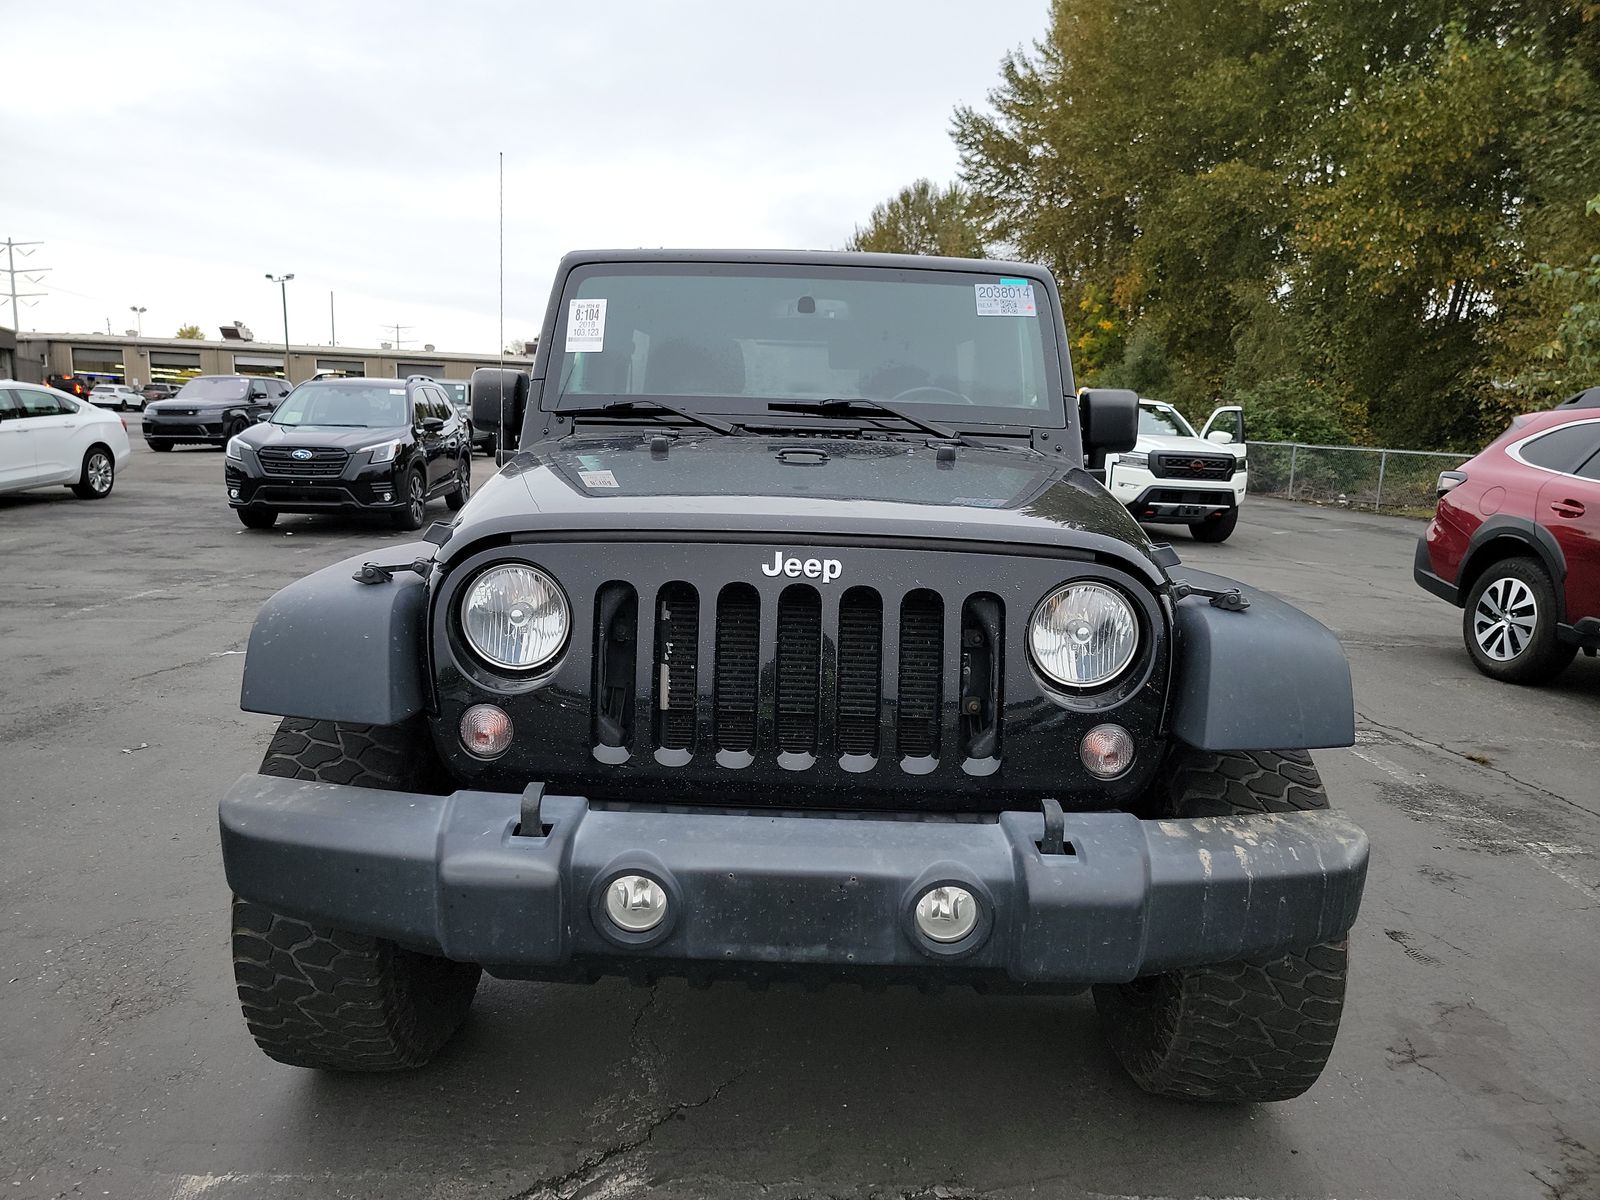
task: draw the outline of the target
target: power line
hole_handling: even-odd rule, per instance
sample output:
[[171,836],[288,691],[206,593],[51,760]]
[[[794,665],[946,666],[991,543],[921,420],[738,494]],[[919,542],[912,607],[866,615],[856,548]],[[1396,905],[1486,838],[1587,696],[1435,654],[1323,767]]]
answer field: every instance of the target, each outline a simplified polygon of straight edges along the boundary
[[392,331],[392,337],[391,344],[393,349],[400,350],[403,346],[404,342],[400,336],[403,331],[408,332],[415,328],[396,323],[381,325],[380,329],[386,332]]
[[[16,242],[8,237],[4,243],[6,250],[6,272],[8,276],[9,293],[11,306],[11,323],[14,330],[20,331],[18,301],[45,296],[45,292],[21,293],[17,291],[17,276],[19,272],[15,265],[16,252],[23,247],[36,247],[45,243],[39,241],[27,242]],[[27,283],[38,285],[42,283],[42,276],[52,268],[25,268],[21,271]],[[32,257],[36,250],[22,250],[22,258]]]

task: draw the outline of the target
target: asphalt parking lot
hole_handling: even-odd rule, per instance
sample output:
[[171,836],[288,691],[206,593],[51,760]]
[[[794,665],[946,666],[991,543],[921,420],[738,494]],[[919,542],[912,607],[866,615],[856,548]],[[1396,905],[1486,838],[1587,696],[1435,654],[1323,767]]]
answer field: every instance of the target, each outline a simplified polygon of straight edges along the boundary
[[461,1037],[429,1068],[406,1076],[328,1077],[277,1066],[255,1050],[234,1002],[214,804],[227,783],[257,764],[275,722],[237,711],[242,653],[256,607],[278,587],[335,559],[399,536],[383,526],[294,517],[269,532],[244,531],[222,501],[220,452],[150,453],[135,436],[135,457],[106,502],[82,502],[60,489],[0,501],[0,1192],[15,1197],[624,1197],[637,1194],[727,1197],[1540,1197],[1569,1200],[1600,1195],[1600,660],[1580,658],[1556,687],[1534,692],[1491,683],[1472,670],[1459,639],[1459,613],[1415,588],[1409,575],[1417,522],[1254,500],[1230,543],[1205,547],[1171,531],[1184,560],[1272,589],[1335,628],[1352,658],[1360,722],[1358,746],[1316,755],[1333,797],[1370,832],[1374,856],[1341,1038],[1324,1079],[1298,1102],[1221,1110],[1151,1100],[1124,1078],[1101,1043],[1089,998],[986,998],[970,993],[691,989],[675,980],[645,990],[612,980],[589,988],[486,982]]

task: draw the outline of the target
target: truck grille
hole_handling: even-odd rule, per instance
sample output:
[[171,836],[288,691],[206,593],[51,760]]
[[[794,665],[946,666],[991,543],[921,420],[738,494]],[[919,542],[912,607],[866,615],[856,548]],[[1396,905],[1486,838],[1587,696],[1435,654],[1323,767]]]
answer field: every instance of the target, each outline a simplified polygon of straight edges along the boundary
[[[609,750],[624,749],[672,766],[690,752],[731,768],[745,765],[765,751],[793,770],[804,770],[825,754],[870,760],[851,769],[870,769],[880,756],[931,761],[951,751],[992,756],[999,741],[1001,635],[999,599],[980,593],[949,613],[940,594],[923,588],[887,598],[871,587],[852,586],[836,602],[802,582],[763,594],[750,584],[732,583],[705,599],[691,583],[674,580],[656,589],[651,620],[639,622],[650,644],[634,647],[633,588],[624,584],[605,584],[596,598],[590,727],[601,761],[621,763]],[[963,680],[960,734],[944,728],[946,677]],[[626,696],[634,688],[635,664],[651,678],[640,692],[651,699],[652,718],[634,723]],[[960,641],[948,637],[950,617],[961,621]],[[955,671],[948,660],[953,652],[961,657]]]
[[311,458],[299,460],[292,457],[297,448],[275,446],[258,448],[256,453],[265,475],[298,478],[338,477],[342,474],[349,458],[349,451],[335,448],[300,448],[309,450]]
[[1199,454],[1188,454],[1176,452],[1153,453],[1150,458],[1151,473],[1159,478],[1223,481],[1230,480],[1235,470],[1236,459],[1233,455]]

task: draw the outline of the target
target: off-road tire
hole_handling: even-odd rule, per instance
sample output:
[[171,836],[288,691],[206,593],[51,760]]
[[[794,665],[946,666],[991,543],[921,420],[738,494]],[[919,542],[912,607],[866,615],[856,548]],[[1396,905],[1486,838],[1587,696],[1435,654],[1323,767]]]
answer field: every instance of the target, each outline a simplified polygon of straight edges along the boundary
[[241,523],[248,528],[259,530],[271,529],[275,524],[279,515],[276,510],[239,508],[235,510]]
[[[1096,985],[1093,996],[1115,1056],[1142,1089],[1157,1095],[1222,1103],[1248,1103],[1290,1100],[1316,1083],[1331,1053],[1342,1012],[1347,970],[1347,940],[1341,939],[1265,960],[1182,968],[1122,985]],[[1329,804],[1315,765],[1304,751],[1206,753],[1183,748],[1173,752],[1154,803],[1160,815],[1182,818],[1324,810]]]
[[1193,524],[1190,528],[1193,539],[1203,543],[1220,543],[1226,541],[1233,533],[1237,526],[1239,510],[1235,507],[1231,509],[1222,517]]
[[[1476,579],[1467,594],[1463,609],[1463,640],[1473,663],[1481,673],[1506,683],[1536,685],[1550,682],[1570,664],[1577,652],[1576,645],[1560,643],[1556,635],[1558,598],[1554,584],[1541,564],[1533,558],[1520,556],[1494,562]],[[1496,660],[1479,644],[1475,627],[1480,603],[1492,585],[1503,583],[1522,583],[1532,596],[1536,613],[1533,631],[1522,650],[1509,659]]]
[[465,506],[470,498],[471,490],[471,451],[469,446],[467,453],[461,459],[458,465],[458,487],[445,497],[447,507],[452,511],[458,511]]
[[86,450],[78,481],[68,486],[78,498],[90,500],[102,499],[110,495],[114,487],[116,470],[114,456],[108,447],[97,443]]
[[[233,904],[233,954],[238,995],[249,1030],[264,1054],[289,1065],[330,1070],[372,1072],[412,1068],[427,1062],[453,1035],[466,1015],[481,975],[480,967],[414,952],[380,938],[327,927],[236,897]],[[261,774],[415,792],[428,790],[435,767],[426,731],[413,722],[395,728],[287,718],[280,724],[261,765]]]

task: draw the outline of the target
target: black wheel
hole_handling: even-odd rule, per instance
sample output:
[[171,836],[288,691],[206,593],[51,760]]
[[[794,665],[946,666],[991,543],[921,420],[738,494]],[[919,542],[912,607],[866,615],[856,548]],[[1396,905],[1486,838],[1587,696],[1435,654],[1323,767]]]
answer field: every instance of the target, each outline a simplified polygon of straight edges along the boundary
[[458,511],[470,500],[471,487],[471,461],[469,448],[468,454],[461,459],[458,468],[458,478],[455,490],[446,496],[446,504],[451,511]]
[[221,444],[225,449],[228,440],[244,432],[249,426],[249,422],[243,418],[236,418],[225,427],[223,440]]
[[[266,1055],[289,1065],[343,1071],[390,1071],[420,1066],[436,1054],[462,1023],[479,982],[481,968],[407,950],[387,941],[302,920],[236,896],[232,912],[234,969],[241,1006],[252,1036]],[[414,724],[391,727],[287,719],[280,724],[261,766],[262,774],[405,791],[424,791],[434,768],[427,732]]]
[[1491,564],[1468,590],[1463,616],[1463,639],[1474,664],[1483,674],[1508,683],[1539,684],[1551,681],[1573,660],[1577,647],[1559,642],[1556,635],[1558,600],[1553,583],[1537,559],[1514,556]]
[[398,529],[410,531],[421,529],[425,521],[426,489],[424,477],[420,471],[408,471],[403,485],[405,489],[405,502],[402,508],[393,513],[392,520]]
[[[1283,1101],[1302,1094],[1317,1080],[1331,1053],[1342,1013],[1347,971],[1347,941],[1340,939],[1263,961],[1244,961],[1180,969],[1120,985],[1096,985],[1093,996],[1113,1050],[1124,1068],[1142,1088],[1156,1095],[1226,1103]],[[1155,803],[1160,815],[1185,818],[1326,809],[1329,803],[1316,768],[1304,751],[1207,753],[1182,749],[1174,752]]]
[[1228,539],[1236,529],[1239,508],[1235,507],[1222,516],[1195,524],[1190,527],[1193,538],[1197,541],[1205,543],[1220,543]]
[[100,499],[109,495],[113,489],[115,478],[115,464],[112,452],[106,447],[98,444],[91,447],[85,454],[78,482],[69,486],[77,496],[84,499]]
[[497,438],[492,436],[486,440],[484,447],[485,454],[491,458],[495,458],[497,453]]
[[164,441],[151,441],[147,439],[147,444],[152,451],[160,453],[170,452],[173,448],[173,443]]
[[273,528],[279,515],[276,510],[255,508],[239,508],[235,510],[242,524],[248,528],[261,530]]

